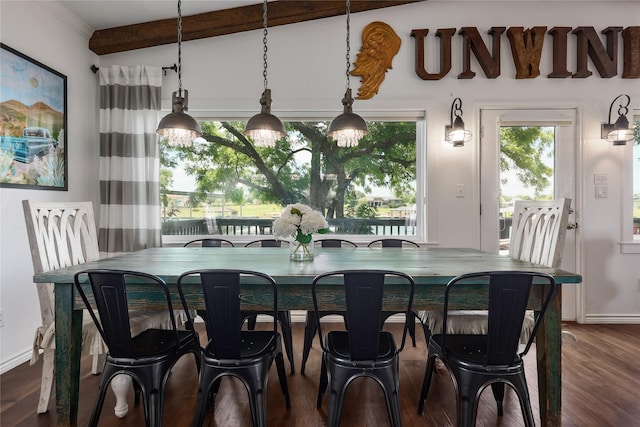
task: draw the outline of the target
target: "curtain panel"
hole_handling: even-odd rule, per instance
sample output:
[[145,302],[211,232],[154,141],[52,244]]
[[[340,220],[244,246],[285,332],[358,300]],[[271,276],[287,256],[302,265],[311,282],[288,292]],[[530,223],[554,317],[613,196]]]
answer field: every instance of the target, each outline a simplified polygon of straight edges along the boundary
[[101,256],[110,256],[142,249],[162,246],[161,235],[161,210],[159,176],[160,167],[158,138],[156,130],[160,117],[162,74],[162,67],[138,66],[114,66],[100,67],[100,165],[99,169],[100,195],[99,247]]

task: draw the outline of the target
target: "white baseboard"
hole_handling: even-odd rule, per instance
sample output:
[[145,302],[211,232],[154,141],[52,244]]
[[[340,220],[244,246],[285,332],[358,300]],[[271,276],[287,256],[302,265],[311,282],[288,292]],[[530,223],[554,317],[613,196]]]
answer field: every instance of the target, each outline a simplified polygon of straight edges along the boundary
[[24,362],[28,362],[31,358],[32,350],[29,348],[23,352],[16,355],[6,360],[3,360],[0,366],[0,375],[24,363]]
[[587,315],[584,320],[584,324],[640,324],[640,316],[636,314],[630,314],[626,315]]

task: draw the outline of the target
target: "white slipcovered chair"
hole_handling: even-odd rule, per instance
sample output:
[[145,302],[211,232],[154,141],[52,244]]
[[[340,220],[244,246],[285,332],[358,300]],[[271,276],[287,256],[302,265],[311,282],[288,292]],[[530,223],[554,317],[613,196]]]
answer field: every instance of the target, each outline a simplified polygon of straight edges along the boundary
[[[91,202],[42,202],[23,200],[23,206],[34,270],[37,273],[93,261],[99,258],[98,242],[92,204]],[[55,305],[53,284],[47,283],[36,283],[41,312],[42,325],[37,328],[33,343],[31,366],[37,362],[42,351],[43,365],[40,394],[37,413],[43,413],[47,411],[55,375],[55,321],[54,317]],[[101,372],[107,348],[95,327],[89,314],[85,313],[83,318],[82,341],[82,351],[93,355],[92,373],[97,375]],[[170,326],[170,318],[166,312],[136,311],[132,318],[132,330],[139,332],[148,328],[162,328]],[[112,385],[116,398],[115,414],[122,418],[128,411],[126,397],[131,378],[124,376]]]
[[[510,240],[509,257],[548,267],[559,267],[562,255],[570,210],[571,199],[564,198],[555,200],[544,201],[538,200],[515,200]],[[486,334],[487,328],[487,312],[480,310],[467,310],[465,311],[449,311],[447,323],[447,334]],[[439,311],[418,311],[418,317],[424,326],[426,339],[433,330],[437,333],[442,330],[442,323],[443,313]],[[526,343],[535,322],[533,312],[528,311],[524,320],[521,337],[521,342]]]

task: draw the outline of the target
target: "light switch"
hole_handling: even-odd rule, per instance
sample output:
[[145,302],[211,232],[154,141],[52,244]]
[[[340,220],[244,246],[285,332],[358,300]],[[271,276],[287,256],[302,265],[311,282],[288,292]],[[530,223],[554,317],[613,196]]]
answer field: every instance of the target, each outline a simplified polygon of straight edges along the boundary
[[456,197],[461,198],[465,197],[464,188],[464,184],[457,184],[456,187]]
[[598,198],[607,198],[608,196],[608,186],[604,185],[596,185],[595,188],[595,197]]
[[608,175],[606,174],[594,174],[594,184],[597,185],[607,185],[608,183]]

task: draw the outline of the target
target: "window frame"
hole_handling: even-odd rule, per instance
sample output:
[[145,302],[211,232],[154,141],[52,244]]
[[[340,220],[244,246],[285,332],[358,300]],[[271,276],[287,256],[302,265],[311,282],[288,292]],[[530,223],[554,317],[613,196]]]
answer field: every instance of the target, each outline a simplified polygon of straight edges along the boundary
[[[398,109],[367,111],[356,111],[367,121],[412,121],[416,123],[416,235],[405,237],[425,246],[428,241],[426,192],[427,186],[427,138],[426,109]],[[197,111],[188,111],[197,121],[247,121],[256,111],[226,111],[201,109]],[[283,121],[331,121],[335,115],[334,111],[282,111],[272,111]],[[198,238],[205,238],[211,235],[162,235],[163,246],[181,246],[191,240]],[[380,235],[331,234],[331,237],[347,239],[355,242],[360,246],[364,246],[372,240],[380,238]],[[225,238],[239,245],[255,240],[256,235],[225,235]]]

